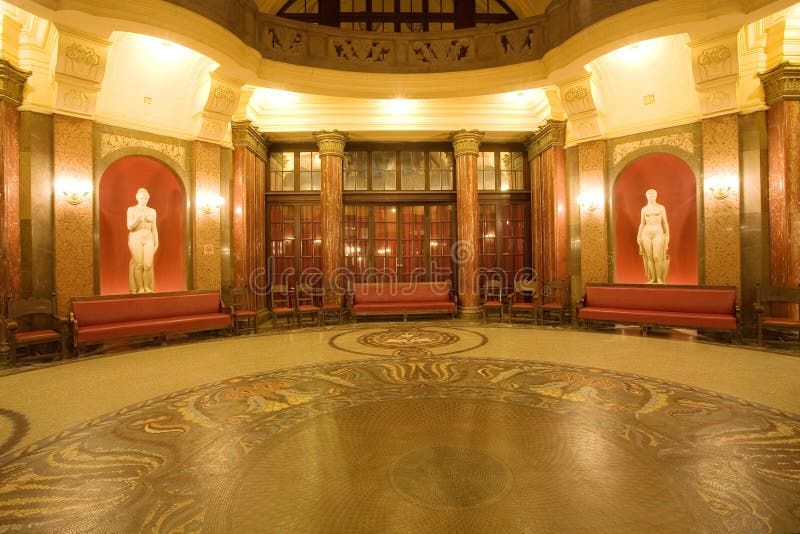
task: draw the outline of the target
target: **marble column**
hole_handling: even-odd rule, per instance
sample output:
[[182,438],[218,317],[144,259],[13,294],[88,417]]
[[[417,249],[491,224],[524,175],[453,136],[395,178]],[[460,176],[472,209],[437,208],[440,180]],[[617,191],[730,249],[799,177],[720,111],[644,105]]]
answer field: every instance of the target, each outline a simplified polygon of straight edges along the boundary
[[[20,116],[18,108],[22,100],[23,87],[30,73],[17,68],[6,60],[0,59],[0,77],[4,81],[0,86],[0,151],[2,158],[0,169],[0,237],[0,319],[5,318],[7,311],[6,303],[8,298],[19,298],[21,291],[21,270],[20,215],[20,179],[19,156]],[[0,325],[0,359],[7,353],[6,333]]]
[[478,274],[479,262],[478,254],[479,246],[479,209],[477,183],[477,165],[480,143],[484,133],[476,130],[461,130],[451,134],[450,139],[453,145],[456,165],[457,233],[458,240],[454,254],[457,265],[459,313],[462,318],[473,318],[480,315],[480,303]]
[[253,125],[248,121],[232,122],[233,162],[233,180],[231,190],[231,234],[232,286],[237,287],[248,287],[251,292],[248,302],[256,311],[266,309],[266,262],[265,205],[264,201],[268,143]]
[[320,207],[320,219],[322,236],[321,253],[323,280],[332,283],[336,282],[336,277],[343,265],[343,165],[344,151],[348,138],[347,133],[336,130],[315,132],[314,136],[319,148],[321,176]]
[[769,169],[768,186],[769,210],[769,283],[775,286],[797,286],[800,282],[800,65],[783,63],[760,75],[765,90],[766,102],[769,107],[767,114],[768,158]]
[[527,140],[528,156],[531,168],[532,250],[532,264],[539,280],[543,282],[560,280],[568,282],[569,226],[567,212],[567,184],[565,139],[566,121],[550,121]]

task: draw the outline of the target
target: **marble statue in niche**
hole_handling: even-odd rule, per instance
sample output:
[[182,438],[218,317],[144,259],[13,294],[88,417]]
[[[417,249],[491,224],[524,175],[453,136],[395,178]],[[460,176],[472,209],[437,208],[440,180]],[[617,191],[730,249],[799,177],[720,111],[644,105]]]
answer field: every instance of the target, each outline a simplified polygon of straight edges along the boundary
[[669,258],[668,253],[670,234],[666,211],[663,205],[656,203],[657,191],[653,189],[648,189],[645,194],[648,203],[641,209],[641,220],[637,237],[639,253],[642,257],[648,284],[666,284],[669,267]]
[[158,233],[156,223],[156,210],[147,206],[150,196],[146,189],[140,187],[136,194],[137,204],[127,209],[127,227],[129,231],[128,246],[131,253],[131,259],[129,265],[129,287],[131,293],[155,293],[154,268],[154,256],[159,244]]

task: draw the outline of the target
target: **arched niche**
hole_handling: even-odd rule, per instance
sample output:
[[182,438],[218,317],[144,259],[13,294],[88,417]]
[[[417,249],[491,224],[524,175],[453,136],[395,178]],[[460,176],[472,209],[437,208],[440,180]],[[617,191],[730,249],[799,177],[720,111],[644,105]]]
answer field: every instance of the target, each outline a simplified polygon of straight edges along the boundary
[[614,283],[647,283],[642,257],[639,253],[637,237],[641,216],[641,209],[647,202],[645,192],[649,189],[655,189],[658,193],[657,202],[665,207],[670,230],[670,243],[669,248],[670,264],[668,284],[698,285],[699,264],[698,259],[698,228],[697,183],[696,177],[690,166],[681,158],[665,153],[651,153],[635,159],[620,172],[613,186],[613,235],[615,247]]
[[98,194],[98,203],[100,294],[114,294],[129,293],[129,271],[130,253],[128,247],[128,232],[126,220],[127,208],[136,204],[136,191],[143,186],[150,194],[149,206],[156,210],[159,245],[154,261],[156,292],[186,290],[184,238],[186,195],[181,182],[172,170],[162,162],[143,156],[128,156],[119,159],[110,164],[100,179]]

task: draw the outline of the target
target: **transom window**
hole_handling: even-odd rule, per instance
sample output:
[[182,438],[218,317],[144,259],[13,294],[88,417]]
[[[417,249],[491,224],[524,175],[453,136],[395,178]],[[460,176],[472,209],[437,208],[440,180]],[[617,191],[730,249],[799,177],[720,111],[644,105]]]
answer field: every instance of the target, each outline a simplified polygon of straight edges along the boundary
[[421,150],[377,150],[347,152],[343,161],[344,190],[349,191],[453,191],[454,169],[452,152]]
[[478,189],[484,191],[503,191],[528,189],[525,176],[525,156],[523,152],[513,152],[495,151],[493,152],[481,152],[478,157],[477,171],[478,175]]
[[435,32],[495,24],[518,19],[502,0],[478,0],[474,3],[456,0],[290,0],[278,12],[278,16],[356,31],[391,32]]
[[318,152],[304,151],[290,152],[271,152],[270,157],[270,191],[319,191],[321,184],[320,160]]

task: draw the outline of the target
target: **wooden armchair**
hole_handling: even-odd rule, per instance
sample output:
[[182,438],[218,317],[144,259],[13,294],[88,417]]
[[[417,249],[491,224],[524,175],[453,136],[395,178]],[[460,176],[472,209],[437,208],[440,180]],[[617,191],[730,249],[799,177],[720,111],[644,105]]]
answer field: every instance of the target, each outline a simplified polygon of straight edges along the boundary
[[506,294],[502,280],[499,279],[489,278],[481,289],[482,317],[484,324],[487,320],[488,313],[498,313],[501,323],[503,322],[505,313],[505,305],[504,301]]
[[537,321],[538,307],[538,301],[539,297],[538,290],[538,282],[534,280],[518,280],[514,282],[514,290],[510,297],[509,308],[509,321],[513,323],[515,317],[524,316],[530,317],[534,325]]
[[[65,359],[68,351],[68,341],[69,322],[66,317],[60,317],[56,315],[55,295],[50,298],[36,298],[17,300],[8,300],[8,319],[4,320],[10,349],[9,356],[11,366],[16,366],[18,361],[37,358],[42,356],[34,348],[58,343],[58,352],[53,354],[53,359]],[[22,357],[17,354],[18,349],[29,347],[32,354]]]
[[543,285],[542,294],[538,312],[538,316],[542,325],[549,324],[556,324],[562,327],[569,314],[569,285],[564,281],[551,281]]
[[245,332],[257,333],[258,327],[257,313],[253,308],[250,289],[246,287],[233,287],[228,290],[228,297],[225,301],[233,309],[233,332],[235,336]]
[[800,311],[800,287],[777,287],[756,283],[756,298],[754,304],[757,320],[757,336],[759,345],[763,347],[763,330],[778,331],[785,331],[796,333],[800,336],[800,319],[792,317],[790,312],[783,316],[773,315],[772,305],[783,305],[789,308],[794,308],[795,312]]
[[287,318],[287,326],[293,329],[296,312],[294,304],[293,293],[290,287],[285,284],[273,284],[271,288],[270,297],[270,306],[274,325],[278,318],[283,317]]
[[296,287],[296,308],[298,327],[302,327],[303,323],[303,317],[308,316],[312,318],[314,324],[321,325],[321,289],[309,283],[298,283]]
[[344,320],[345,314],[347,310],[346,304],[347,294],[344,288],[335,285],[328,282],[323,282],[321,290],[321,316],[320,320],[322,325],[326,324],[329,319],[337,324],[341,324]]

